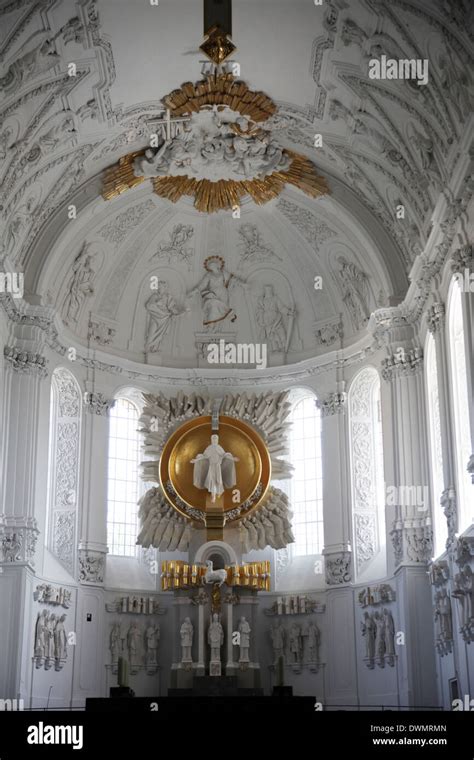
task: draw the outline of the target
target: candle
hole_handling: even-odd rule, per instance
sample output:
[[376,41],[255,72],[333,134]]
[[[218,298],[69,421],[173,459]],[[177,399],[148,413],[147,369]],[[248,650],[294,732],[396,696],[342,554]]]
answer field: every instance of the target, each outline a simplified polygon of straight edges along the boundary
[[277,609],[278,615],[281,615],[282,613],[283,600],[281,596],[280,595],[277,599]]
[[122,613],[125,613],[127,610],[127,597],[122,597],[121,604],[121,609]]

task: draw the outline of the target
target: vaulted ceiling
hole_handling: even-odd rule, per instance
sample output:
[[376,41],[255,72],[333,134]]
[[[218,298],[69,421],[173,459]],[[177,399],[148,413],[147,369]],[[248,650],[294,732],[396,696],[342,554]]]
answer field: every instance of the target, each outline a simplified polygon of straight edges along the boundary
[[[203,6],[194,0],[159,0],[158,6],[119,0],[8,0],[0,4],[0,166],[1,244],[0,259],[25,272],[26,300],[54,309],[62,329],[82,342],[95,341],[105,351],[142,361],[148,279],[159,269],[183,314],[173,339],[170,335],[161,362],[186,366],[193,362],[195,344],[187,335],[199,319],[197,304],[186,301],[186,292],[200,279],[208,253],[222,253],[228,269],[251,283],[238,315],[241,338],[255,337],[250,318],[264,285],[271,281],[283,305],[295,310],[299,320],[288,349],[291,362],[325,351],[330,344],[356,339],[364,324],[351,307],[340,266],[343,258],[363,280],[368,309],[401,301],[408,286],[410,268],[425,246],[435,205],[459,161],[464,130],[473,108],[471,7],[467,0],[327,0],[320,7],[306,0],[233,0],[233,38],[241,78],[253,89],[265,92],[279,107],[268,123],[280,145],[309,157],[331,191],[317,200],[287,186],[279,198],[261,206],[245,198],[238,221],[227,210],[205,215],[194,208],[191,197],[172,203],[157,196],[148,182],[110,201],[101,197],[103,170],[125,155],[144,148],[165,110],[160,98],[187,81],[200,80]],[[429,84],[368,77],[369,58],[382,56],[429,60]],[[65,307],[74,264],[86,244],[92,255],[93,284],[81,311],[68,320]],[[319,275],[325,285],[319,292],[313,285]],[[404,206],[404,219],[397,216],[399,207]]]

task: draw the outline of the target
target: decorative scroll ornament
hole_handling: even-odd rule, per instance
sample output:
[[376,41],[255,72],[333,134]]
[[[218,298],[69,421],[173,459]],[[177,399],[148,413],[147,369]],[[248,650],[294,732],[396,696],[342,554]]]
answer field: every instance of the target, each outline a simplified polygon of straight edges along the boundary
[[[277,111],[274,102],[264,93],[251,91],[244,82],[237,80],[229,73],[209,77],[195,84],[186,83],[163,98],[163,102],[168,110],[167,137],[163,138],[157,149],[150,148],[123,156],[116,165],[105,171],[103,197],[108,201],[151,177],[155,193],[175,203],[184,195],[194,196],[194,205],[200,211],[208,213],[240,205],[242,198],[249,195],[259,206],[279,196],[286,184],[292,184],[314,198],[329,192],[325,180],[317,174],[314,165],[306,157],[281,147],[273,137],[271,131],[261,125]],[[180,121],[180,130],[171,138],[171,119]]]

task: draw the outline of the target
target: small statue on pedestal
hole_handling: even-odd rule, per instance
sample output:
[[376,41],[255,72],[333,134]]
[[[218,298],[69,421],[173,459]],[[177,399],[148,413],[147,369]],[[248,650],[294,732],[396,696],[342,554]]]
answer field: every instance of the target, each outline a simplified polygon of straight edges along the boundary
[[213,613],[212,620],[208,630],[208,643],[211,649],[210,664],[210,676],[221,676],[221,659],[220,650],[224,640],[224,632],[217,613]]

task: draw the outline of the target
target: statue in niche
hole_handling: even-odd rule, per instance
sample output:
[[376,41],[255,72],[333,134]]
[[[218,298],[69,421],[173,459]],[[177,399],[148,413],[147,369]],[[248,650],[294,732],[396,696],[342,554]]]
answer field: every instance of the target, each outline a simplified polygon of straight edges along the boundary
[[48,619],[46,620],[45,635],[45,658],[48,660],[52,660],[54,657],[54,631],[56,619],[56,615],[53,613],[48,616]]
[[66,617],[65,613],[59,617],[54,629],[54,654],[57,670],[60,666],[61,661],[67,658],[67,636],[64,624]]
[[389,664],[393,666],[395,654],[395,627],[393,617],[391,613],[388,609],[384,608],[382,612],[384,621],[385,647],[385,653],[388,658]]
[[455,575],[454,580],[454,587],[452,593],[453,597],[457,600],[459,611],[459,616],[461,627],[469,626],[472,618],[474,617],[473,595],[474,587],[474,575],[469,565],[466,565],[460,572]]
[[386,648],[386,644],[385,633],[386,629],[385,618],[378,610],[372,615],[376,626],[376,640],[375,645],[376,655],[378,659],[379,665],[383,667]]
[[136,622],[133,622],[130,626],[127,633],[127,645],[129,656],[129,660],[131,668],[137,667],[138,661],[138,647],[141,636],[140,628]]
[[[280,299],[275,293],[272,285],[264,285],[262,294],[257,303],[256,318],[262,340],[268,343],[271,351],[287,352],[289,346],[294,318],[296,312],[293,308],[285,306]],[[288,317],[288,324],[285,326],[284,316]]]
[[292,663],[295,664],[299,663],[301,659],[301,630],[299,626],[295,623],[293,623],[290,628],[289,637],[289,644],[291,659]]
[[111,661],[113,666],[117,664],[120,650],[121,638],[120,624],[114,623],[111,630],[110,635],[109,642],[109,646],[111,653]]
[[245,285],[246,281],[225,269],[225,263],[223,258],[217,255],[213,255],[206,258],[204,262],[206,274],[195,287],[188,292],[188,298],[198,292],[201,297],[201,304],[204,316],[203,325],[207,330],[218,332],[222,330],[227,321],[234,322],[238,317],[230,305],[229,290],[234,281]]
[[193,626],[189,617],[186,617],[181,626],[180,631],[180,636],[182,652],[182,656],[181,663],[192,663],[192,654],[191,654],[193,639],[193,633],[194,631]]
[[308,654],[309,662],[314,663],[319,661],[320,630],[314,621],[310,621],[304,633],[305,637],[307,638],[307,642]]
[[280,660],[278,659],[284,655],[285,634],[285,630],[282,624],[278,621],[274,621],[270,630],[270,634],[272,641],[273,650],[274,654],[274,662],[275,664]]
[[224,634],[222,625],[219,621],[219,617],[217,613],[214,613],[208,631],[208,643],[211,649],[210,663],[220,663],[221,659],[220,652],[221,647],[224,641]]
[[145,352],[159,352],[163,340],[168,332],[173,318],[182,314],[189,310],[179,308],[176,304],[175,300],[170,294],[168,288],[168,283],[163,280],[159,280],[157,291],[150,296],[145,303],[145,308],[147,312],[147,322],[145,338]]
[[238,628],[240,635],[240,648],[239,663],[245,664],[249,662],[250,635],[251,631],[250,625],[244,616],[242,616],[239,623]]
[[160,636],[160,629],[158,624],[150,624],[147,628],[145,632],[146,656],[146,666],[156,666],[158,661],[157,658],[157,653]]
[[337,260],[340,265],[340,276],[344,293],[343,299],[347,306],[351,315],[354,325],[357,330],[361,329],[370,316],[370,310],[369,306],[370,296],[368,281],[368,276],[354,264],[349,262],[342,255]]
[[211,435],[211,443],[202,454],[198,454],[196,458],[191,460],[191,464],[194,464],[193,485],[200,489],[206,489],[212,496],[212,501],[215,502],[216,497],[220,497],[226,488],[232,488],[236,483],[235,462],[240,461],[230,453],[225,451],[218,443],[219,439],[217,434]]
[[95,272],[91,265],[94,257],[89,251],[91,244],[86,242],[83,246],[80,252],[74,261],[72,269],[72,275],[68,287],[68,291],[64,303],[66,322],[77,321],[82,306],[87,297],[91,296],[94,292],[92,282]]
[[362,635],[365,639],[366,651],[366,657],[368,661],[368,666],[373,668],[375,653],[376,630],[376,625],[370,614],[366,611],[364,614],[364,618],[361,622],[361,629]]
[[41,663],[41,659],[46,656],[46,641],[47,633],[46,635],[47,623],[49,614],[47,610],[44,610],[38,614],[35,631],[35,643],[34,652],[37,659],[37,668]]

